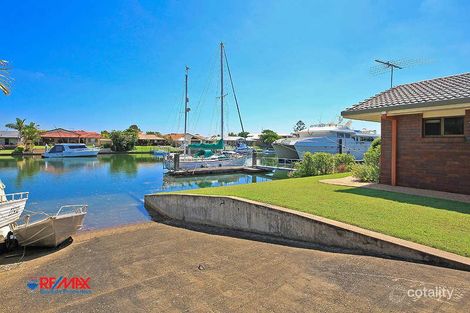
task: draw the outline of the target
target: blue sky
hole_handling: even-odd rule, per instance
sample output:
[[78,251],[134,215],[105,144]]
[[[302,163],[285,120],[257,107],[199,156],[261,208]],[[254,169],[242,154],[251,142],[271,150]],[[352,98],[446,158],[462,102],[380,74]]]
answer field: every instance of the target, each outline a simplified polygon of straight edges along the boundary
[[[218,44],[221,40],[225,43],[246,129],[255,132],[268,128],[281,132],[290,132],[296,121],[301,119],[307,124],[335,121],[341,110],[389,87],[389,75],[370,75],[370,68],[375,58],[396,60],[403,59],[420,60],[420,64],[398,71],[395,80],[397,84],[466,72],[470,66],[470,23],[468,19],[470,5],[468,1],[267,1],[157,1],[153,0],[105,1],[7,1],[2,4],[2,40],[0,58],[11,61],[14,82],[11,96],[0,98],[0,127],[18,117],[39,123],[43,129],[58,127],[89,130],[122,129],[136,123],[144,130],[157,130],[165,133],[182,131],[182,95],[185,64],[190,65],[190,132],[206,134],[218,133],[219,116],[216,96],[218,92]],[[233,100],[229,91],[227,98],[227,126],[230,131],[240,131]],[[354,122],[355,128],[369,127],[378,128],[378,124]]]

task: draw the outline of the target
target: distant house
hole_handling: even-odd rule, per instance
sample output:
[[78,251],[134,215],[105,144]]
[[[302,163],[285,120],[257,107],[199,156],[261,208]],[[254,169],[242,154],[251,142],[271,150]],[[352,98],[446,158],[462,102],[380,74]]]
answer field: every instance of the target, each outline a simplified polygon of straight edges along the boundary
[[20,141],[20,136],[18,131],[0,131],[0,148],[13,148],[17,146]]
[[95,132],[91,132],[82,130],[78,130],[74,131],[61,128],[54,129],[40,133],[41,140],[43,144],[69,143],[79,143],[92,144],[99,145],[99,141],[101,137],[100,133]]
[[[164,136],[170,144],[176,147],[181,147],[183,144],[185,140],[184,139],[184,133],[171,133]],[[202,136],[198,134],[193,135],[193,134],[188,133],[186,137],[186,142],[189,144],[197,144],[201,143],[205,141],[205,137]]]
[[[229,146],[236,147],[239,143],[244,141],[244,138],[239,136],[224,136],[224,144],[225,146]],[[207,139],[208,142],[215,142],[220,140],[220,136],[219,135],[215,135],[208,138]]]
[[470,73],[461,74],[397,86],[361,102],[342,112],[342,116],[352,119],[381,122],[382,146],[380,182],[386,184],[396,185],[470,194]]
[[152,145],[162,145],[166,144],[166,139],[162,137],[158,136],[154,134],[139,133],[138,138],[138,145],[143,145],[147,146]]

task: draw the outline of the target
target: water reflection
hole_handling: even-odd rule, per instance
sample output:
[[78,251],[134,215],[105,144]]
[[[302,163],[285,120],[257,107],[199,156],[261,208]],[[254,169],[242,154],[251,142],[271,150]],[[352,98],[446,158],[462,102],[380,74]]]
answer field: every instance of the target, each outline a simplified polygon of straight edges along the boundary
[[178,178],[165,175],[162,163],[152,155],[103,155],[96,158],[43,159],[36,157],[0,157],[0,177],[6,185],[9,193],[24,191],[29,191],[28,209],[54,213],[60,205],[84,203],[89,205],[89,209],[85,224],[87,229],[99,228],[148,220],[149,216],[143,206],[143,199],[145,194],[199,188],[240,184],[258,183],[271,180],[273,176],[265,175],[239,174],[204,176],[182,177]]
[[105,155],[94,158],[69,158],[43,159],[37,156],[29,157],[0,157],[0,170],[17,170],[17,174],[15,182],[16,186],[20,187],[25,180],[31,179],[42,172],[51,174],[60,175],[75,171],[93,171],[100,167],[107,166],[111,174],[118,174],[122,173],[132,177],[137,174],[139,167],[147,165],[152,166],[160,161],[152,155]]

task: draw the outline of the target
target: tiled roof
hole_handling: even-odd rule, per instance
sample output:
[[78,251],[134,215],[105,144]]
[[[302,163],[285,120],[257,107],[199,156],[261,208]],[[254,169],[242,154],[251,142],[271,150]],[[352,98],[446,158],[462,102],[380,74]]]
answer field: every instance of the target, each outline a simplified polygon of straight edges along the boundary
[[73,131],[67,130],[61,128],[57,128],[59,129],[56,129],[44,132],[39,135],[43,138],[101,138],[101,134],[94,132],[90,132],[82,130]]
[[155,134],[153,134],[139,133],[138,138],[140,140],[165,140],[164,138],[160,137]]
[[347,109],[344,113],[374,110],[387,109],[393,108],[398,106],[417,105],[423,105],[433,103],[440,103],[445,104],[470,102],[470,72],[462,74],[439,78],[401,85],[397,86],[378,94],[355,105]]

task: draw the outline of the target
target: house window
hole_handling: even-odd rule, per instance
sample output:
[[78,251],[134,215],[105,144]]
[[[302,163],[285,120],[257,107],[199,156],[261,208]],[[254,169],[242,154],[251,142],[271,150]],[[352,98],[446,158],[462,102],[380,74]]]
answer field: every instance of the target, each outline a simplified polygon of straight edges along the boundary
[[447,136],[464,135],[464,116],[460,117],[451,117],[437,118],[423,119],[423,132],[424,136]]

